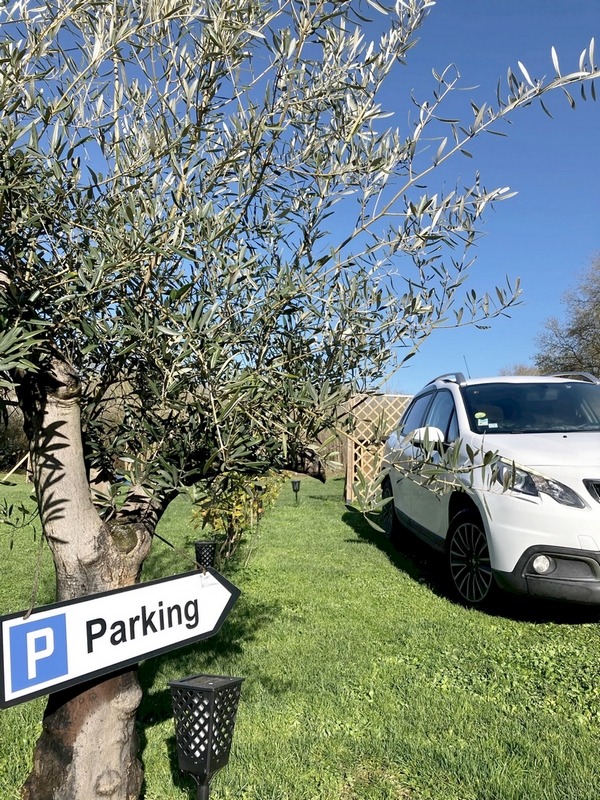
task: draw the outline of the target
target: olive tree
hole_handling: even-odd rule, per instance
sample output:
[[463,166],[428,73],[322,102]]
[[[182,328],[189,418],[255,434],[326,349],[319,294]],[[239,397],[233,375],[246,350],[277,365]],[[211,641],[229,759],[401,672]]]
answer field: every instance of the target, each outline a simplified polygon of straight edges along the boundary
[[[551,79],[535,80],[521,63],[498,96],[461,122],[445,119],[442,107],[461,83],[456,69],[434,76],[429,98],[406,97],[412,118],[403,128],[392,124],[381,102],[381,88],[390,80],[401,87],[402,67],[433,3],[423,0],[367,2],[311,0],[97,0],[17,0],[0,9],[0,380],[7,399],[14,391],[23,412],[40,519],[55,565],[60,601],[133,584],[150,549],[158,520],[177,493],[203,480],[275,466],[312,467],[311,443],[335,422],[340,406],[353,392],[372,390],[398,354],[401,363],[438,324],[478,322],[512,306],[519,289],[508,285],[480,297],[463,285],[472,264],[469,252],[485,209],[511,194],[505,187],[486,189],[476,173],[470,186],[441,191],[431,184],[437,167],[460,155],[474,137],[497,129],[508,115],[553,90],[585,85],[598,74],[591,43],[574,71],[562,75],[555,52]],[[142,781],[134,728],[140,690],[134,670],[51,696],[24,796],[32,800],[138,798]]]

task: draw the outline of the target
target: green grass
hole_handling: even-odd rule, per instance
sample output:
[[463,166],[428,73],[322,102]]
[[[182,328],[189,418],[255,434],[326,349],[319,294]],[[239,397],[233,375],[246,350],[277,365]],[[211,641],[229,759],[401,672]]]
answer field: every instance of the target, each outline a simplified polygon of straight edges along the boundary
[[[447,599],[437,562],[412,543],[398,554],[357,516],[344,509],[340,480],[323,485],[303,478],[298,507],[289,485],[261,523],[250,563],[227,571],[243,593],[220,633],[208,641],[142,664],[140,672],[145,694],[139,716],[146,800],[190,800],[195,796],[192,782],[177,770],[168,681],[201,671],[245,677],[230,764],[213,779],[211,800],[588,800],[597,797],[599,721],[599,610],[534,605],[525,600],[506,601],[502,613],[490,614],[464,609]],[[26,773],[44,702],[36,701],[0,712],[0,798],[15,798]],[[0,588],[1,612],[27,607],[30,601],[36,545],[30,535],[19,534],[10,552],[8,534],[0,535],[4,579]],[[178,500],[162,522],[160,532],[178,547],[176,551],[157,541],[143,573],[146,580],[189,569],[182,551],[191,555],[197,534],[190,526],[190,507]],[[48,553],[43,552],[37,602],[51,600],[52,584]],[[27,492],[21,485],[4,492]]]

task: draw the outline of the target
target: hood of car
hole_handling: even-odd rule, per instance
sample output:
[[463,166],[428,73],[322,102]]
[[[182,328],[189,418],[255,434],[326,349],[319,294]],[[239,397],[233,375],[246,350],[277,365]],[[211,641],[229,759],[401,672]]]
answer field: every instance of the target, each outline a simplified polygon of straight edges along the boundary
[[545,467],[600,467],[600,432],[575,432],[573,433],[545,433],[486,435],[483,439],[483,446],[485,450],[497,451],[500,456],[523,466],[541,469]]

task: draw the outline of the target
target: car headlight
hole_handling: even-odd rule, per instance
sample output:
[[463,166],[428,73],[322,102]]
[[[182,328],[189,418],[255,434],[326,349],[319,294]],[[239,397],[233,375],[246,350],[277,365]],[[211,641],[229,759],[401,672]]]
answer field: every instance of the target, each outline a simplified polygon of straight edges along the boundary
[[561,504],[577,508],[585,508],[586,504],[579,495],[567,486],[557,481],[532,473],[509,464],[499,464],[497,468],[497,480],[507,489],[531,496],[537,496],[541,493],[546,494]]

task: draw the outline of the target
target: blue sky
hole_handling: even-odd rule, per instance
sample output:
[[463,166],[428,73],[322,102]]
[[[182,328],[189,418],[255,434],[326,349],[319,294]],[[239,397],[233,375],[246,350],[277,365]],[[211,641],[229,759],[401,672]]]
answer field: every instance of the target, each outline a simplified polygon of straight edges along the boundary
[[[522,280],[522,304],[512,310],[510,319],[492,320],[490,329],[437,330],[418,352],[387,384],[386,390],[411,393],[439,374],[459,370],[475,377],[497,374],[499,370],[517,363],[531,362],[536,349],[535,339],[548,316],[562,314],[562,297],[600,251],[600,101],[579,102],[573,111],[564,96],[558,93],[546,97],[552,120],[538,106],[520,110],[506,129],[509,137],[485,136],[471,149],[475,158],[453,161],[452,176],[469,183],[478,169],[485,187],[510,186],[518,195],[500,204],[483,220],[483,236],[478,242],[470,286],[480,292],[503,284],[505,275]],[[576,70],[580,54],[594,35],[600,54],[600,0],[439,0],[422,29],[419,42],[408,56],[408,65],[397,78],[420,94],[432,86],[431,69],[443,70],[450,62],[457,65],[465,86],[477,87],[464,95],[478,103],[494,100],[498,79],[505,79],[508,66],[518,75],[517,60],[523,62],[532,76],[554,75],[550,47],[556,47],[563,72]],[[393,107],[393,92],[386,98],[385,105]],[[399,123],[406,109],[397,109]],[[404,103],[405,91],[397,93]]]

